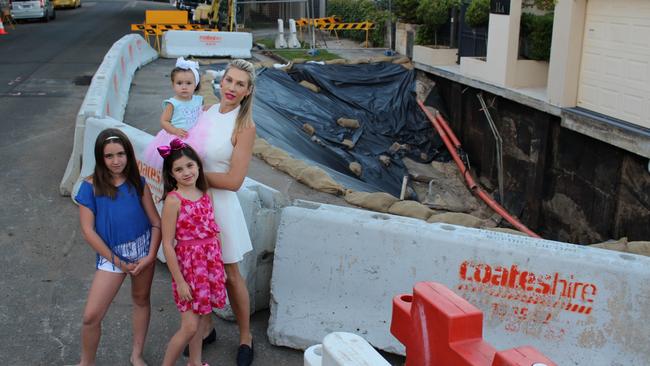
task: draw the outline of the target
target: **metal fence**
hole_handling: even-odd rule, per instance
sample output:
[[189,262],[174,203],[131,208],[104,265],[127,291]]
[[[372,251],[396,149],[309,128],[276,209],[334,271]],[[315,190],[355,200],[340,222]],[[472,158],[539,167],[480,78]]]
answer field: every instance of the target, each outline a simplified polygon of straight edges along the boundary
[[277,19],[283,19],[287,25],[289,19],[297,19],[301,18],[314,17],[313,14],[317,17],[324,12],[325,2],[321,0],[241,0],[235,2],[237,11],[236,16],[236,22],[240,27],[251,28],[256,28],[268,26],[275,26],[277,23]]

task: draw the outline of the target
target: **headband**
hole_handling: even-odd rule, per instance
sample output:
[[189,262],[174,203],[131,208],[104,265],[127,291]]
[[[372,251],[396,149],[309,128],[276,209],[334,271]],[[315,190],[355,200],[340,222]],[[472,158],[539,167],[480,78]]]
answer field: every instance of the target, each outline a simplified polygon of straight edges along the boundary
[[106,141],[116,139],[120,139],[120,137],[118,136],[111,136],[107,137],[104,141]]
[[184,70],[188,70],[192,72],[195,78],[195,82],[197,86],[200,81],[199,74],[199,66],[198,62],[194,61],[186,60],[182,57],[179,57],[176,62],[176,67]]
[[179,150],[188,146],[181,140],[177,138],[173,138],[170,142],[169,146],[165,146],[165,145],[157,147],[157,149],[159,153],[162,158],[165,158],[170,155],[173,150]]

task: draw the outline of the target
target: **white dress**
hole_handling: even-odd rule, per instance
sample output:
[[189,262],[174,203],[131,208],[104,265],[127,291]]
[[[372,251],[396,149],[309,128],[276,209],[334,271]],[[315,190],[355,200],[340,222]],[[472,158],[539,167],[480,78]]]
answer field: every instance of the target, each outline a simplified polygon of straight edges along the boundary
[[[246,253],[252,250],[252,245],[241,206],[236,193],[232,191],[212,188],[208,190],[213,196],[215,219],[221,230],[222,250],[223,263],[236,263],[241,261]],[[211,128],[206,128],[206,137],[203,149],[204,153],[203,160],[204,171],[224,173],[230,170],[230,162],[233,150],[231,139],[235,124],[236,117],[239,111],[239,106],[234,110],[224,114],[219,112],[219,104],[211,107],[202,117],[203,121]]]

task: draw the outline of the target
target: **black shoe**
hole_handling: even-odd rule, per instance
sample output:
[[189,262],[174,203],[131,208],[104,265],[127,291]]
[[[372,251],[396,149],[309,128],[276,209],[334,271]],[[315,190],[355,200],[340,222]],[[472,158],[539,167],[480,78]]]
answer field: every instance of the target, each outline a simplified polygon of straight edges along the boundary
[[214,327],[207,337],[203,339],[202,344],[203,346],[214,343],[216,340],[216,329],[215,331]]
[[[213,328],[211,332],[208,335],[208,336],[203,339],[202,344],[203,347],[216,341],[216,330]],[[188,357],[189,355],[189,345],[186,345],[183,351],[183,356]]]
[[245,344],[241,344],[238,349],[237,360],[237,366],[249,366],[252,364],[254,356],[253,342],[251,339],[251,345],[249,346]]

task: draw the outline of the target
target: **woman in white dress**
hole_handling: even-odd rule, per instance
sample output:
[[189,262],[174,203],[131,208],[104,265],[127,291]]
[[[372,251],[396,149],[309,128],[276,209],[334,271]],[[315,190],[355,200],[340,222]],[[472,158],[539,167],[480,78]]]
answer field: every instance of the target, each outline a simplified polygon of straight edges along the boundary
[[215,219],[221,229],[222,253],[227,279],[226,286],[231,307],[238,323],[240,334],[240,344],[237,356],[237,365],[249,366],[253,359],[253,344],[250,329],[250,303],[248,290],[245,282],[239,271],[238,264],[246,253],[253,249],[240,204],[235,192],[241,187],[248,170],[256,132],[252,117],[252,105],[255,76],[255,68],[250,62],[243,60],[234,60],[228,66],[220,82],[221,88],[220,92],[221,102],[213,106],[205,112],[203,121],[209,124],[206,133],[203,162],[215,208]]

